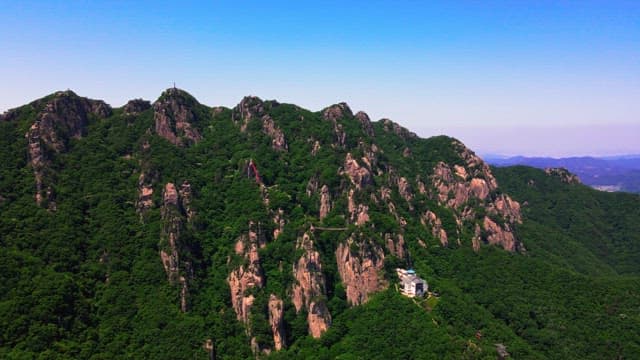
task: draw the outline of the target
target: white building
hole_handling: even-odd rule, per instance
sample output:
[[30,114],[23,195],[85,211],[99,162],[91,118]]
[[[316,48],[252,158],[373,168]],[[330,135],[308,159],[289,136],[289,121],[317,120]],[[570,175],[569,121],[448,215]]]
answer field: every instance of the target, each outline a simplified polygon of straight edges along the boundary
[[428,291],[428,286],[427,282],[416,275],[415,271],[411,269],[407,270],[399,268],[397,268],[396,271],[400,281],[400,290],[403,295],[410,297],[423,297]]

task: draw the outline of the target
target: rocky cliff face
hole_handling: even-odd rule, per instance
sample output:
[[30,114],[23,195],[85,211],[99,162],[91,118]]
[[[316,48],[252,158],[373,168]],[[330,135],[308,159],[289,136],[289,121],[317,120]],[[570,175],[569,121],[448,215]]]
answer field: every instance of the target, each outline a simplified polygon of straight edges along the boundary
[[[443,247],[468,246],[479,252],[483,245],[496,245],[513,252],[525,250],[513,231],[521,220],[520,204],[501,192],[490,168],[478,157],[459,142],[447,139],[427,145],[443,146],[425,155],[426,144],[414,134],[386,118],[373,124],[365,112],[352,113],[346,103],[330,106],[317,113],[304,112],[255,97],[246,97],[233,109],[204,107],[182,90],[168,88],[153,105],[139,99],[128,102],[114,118],[132,129],[138,120],[146,121],[153,110],[154,127],[138,135],[141,148],[134,149],[127,158],[138,160],[137,189],[135,205],[144,226],[160,226],[159,256],[168,280],[179,295],[181,311],[189,311],[190,296],[198,296],[193,280],[195,270],[228,272],[221,276],[229,286],[230,302],[238,320],[244,324],[257,352],[268,350],[263,334],[268,327],[273,336],[273,349],[278,350],[286,346],[284,313],[291,303],[297,313],[305,313],[310,335],[317,339],[331,326],[332,316],[327,305],[338,284],[344,286],[348,303],[355,306],[366,302],[372,294],[388,286],[383,274],[385,261],[411,259],[411,249],[439,242]],[[66,91],[40,103],[37,118],[27,133],[29,160],[35,175],[38,202],[55,209],[53,176],[47,172],[53,155],[67,150],[68,140],[84,136],[91,117],[107,117],[112,111],[104,102],[84,99]],[[216,268],[192,269],[195,265],[207,267],[207,261],[194,261],[198,250],[219,251],[219,246],[196,244],[192,250],[187,242],[201,220],[214,233],[236,232],[235,254]],[[173,148],[161,154],[178,163],[186,156],[197,170],[158,165],[150,146],[154,136],[160,136],[181,148],[202,140],[201,130],[206,128],[223,140],[209,139],[217,151],[212,152],[202,146],[186,149]],[[206,194],[217,209],[195,209],[192,197]],[[237,224],[245,210],[263,222],[249,222],[248,230],[240,230]],[[295,260],[276,252],[293,248],[295,236],[307,230],[297,241]],[[293,276],[293,283],[267,277],[278,272],[285,278]],[[21,113],[13,111],[1,116],[6,121],[19,118]],[[335,254],[337,275],[325,267]],[[314,231],[335,231],[340,236],[315,236]],[[221,218],[194,220],[199,214]],[[239,201],[247,208],[228,210]],[[233,143],[234,153],[217,150],[227,148]],[[552,176],[566,176],[555,170],[549,170]],[[237,182],[238,177],[249,178],[252,182]],[[271,146],[262,146],[265,134]],[[152,209],[160,207],[160,220]],[[254,327],[252,320],[258,319],[261,327]],[[181,179],[176,184],[163,179]],[[301,179],[309,179],[306,188]],[[182,181],[186,175],[192,182]]]
[[70,138],[78,139],[84,136],[91,117],[103,118],[111,115],[112,111],[111,107],[102,101],[83,98],[70,91],[56,92],[51,99],[44,103],[35,120],[25,135],[28,143],[28,153],[30,164],[33,170],[36,186],[35,200],[38,205],[42,205],[46,202],[49,209],[53,210],[56,208],[52,180],[53,175],[50,171],[50,163],[54,155],[66,150]]
[[188,259],[188,250],[181,240],[182,234],[184,230],[187,216],[184,209],[184,205],[190,203],[190,193],[179,191],[173,183],[167,183],[164,188],[163,195],[163,204],[161,208],[162,226],[160,241],[160,257],[169,282],[172,284],[178,284],[180,288],[180,307],[183,312],[188,311],[188,283],[192,276],[192,268],[191,263]]
[[[258,250],[266,246],[265,234],[260,231],[259,223],[250,221],[248,231],[237,239],[234,251],[237,258],[228,260],[236,264],[226,278],[230,291],[232,307],[236,314],[237,319],[245,324],[247,334],[251,339],[251,347],[256,356],[260,353],[268,353],[274,349],[279,350],[286,346],[286,339],[284,313],[284,302],[278,295],[271,293],[265,308],[256,307],[257,297],[264,288],[267,280],[262,267]],[[251,319],[254,312],[259,316],[262,311],[265,311],[273,338],[273,347],[260,342],[255,334],[255,329]]]
[[153,182],[150,176],[149,176],[143,172],[141,172],[138,179],[138,199],[136,202],[136,211],[142,216],[146,211],[150,209],[154,206],[153,197],[154,190],[153,187]]
[[448,236],[445,230],[443,229],[441,221],[435,213],[429,210],[428,210],[421,219],[422,224],[431,228],[432,234],[435,238],[439,240],[443,247],[448,245]]
[[376,136],[375,135],[374,130],[369,117],[365,112],[361,111],[359,111],[355,116],[360,122],[363,130],[366,135],[372,137]]
[[410,185],[406,178],[402,177],[400,177],[397,181],[397,185],[399,193],[408,203],[411,203],[411,201],[413,197],[413,193]]
[[501,245],[504,249],[512,252],[517,250],[517,246],[516,239],[511,228],[510,224],[507,223],[502,226],[499,225],[486,215],[483,220],[483,227],[487,234],[486,239],[490,245]]
[[[442,204],[452,208],[457,209],[463,206],[472,198],[480,200],[485,200],[491,191],[497,187],[488,167],[485,172],[484,169],[480,169],[474,174],[481,177],[472,177],[468,175],[467,171],[464,167],[456,165],[454,167],[455,173],[448,164],[441,162],[434,168],[433,184],[437,190],[437,199]],[[489,177],[488,182],[484,177]]]
[[389,133],[393,133],[404,139],[417,138],[417,135],[389,119],[382,119],[383,125],[384,130]]
[[335,254],[339,273],[345,288],[348,302],[353,305],[359,305],[367,301],[370,294],[385,288],[387,285],[381,275],[383,269],[384,259],[384,252],[379,247],[364,240],[357,241],[350,237],[347,242],[339,244]]
[[349,107],[346,103],[338,103],[340,104],[333,105],[323,110],[322,115],[325,120],[331,121],[333,125],[334,139],[335,139],[334,144],[340,147],[344,147],[346,143],[346,133],[343,125],[339,122],[347,117],[349,118],[353,117],[353,113]]
[[[518,241],[513,232],[514,225],[521,221],[520,205],[505,194],[496,193],[497,183],[488,165],[462,144],[454,140],[453,145],[457,150],[461,157],[463,164],[452,165],[440,162],[435,166],[431,180],[435,199],[442,205],[450,208],[454,211],[458,228],[457,233],[459,236],[463,222],[475,222],[480,225],[487,235],[480,240],[490,244],[502,246],[505,250],[512,251],[524,250],[522,243]],[[448,242],[442,230],[441,223],[435,214],[426,214],[424,222],[430,226],[435,237],[439,238],[443,244]],[[478,218],[472,203],[483,208],[489,216]],[[479,249],[478,242],[479,233],[477,230],[474,237],[474,248]],[[504,220],[504,224],[500,225],[490,218],[493,216]]]
[[284,308],[283,301],[275,295],[271,294],[269,298],[268,306],[269,316],[269,322],[271,326],[271,330],[273,335],[274,347],[275,351],[280,350],[284,347],[285,343],[284,322]]
[[368,206],[363,204],[357,204],[355,200],[355,190],[351,189],[348,194],[348,209],[350,216],[349,218],[351,222],[359,226],[364,224],[369,221]]
[[272,117],[268,115],[266,115],[261,118],[263,125],[263,132],[272,138],[272,147],[276,150],[283,151],[287,151],[288,147],[283,131],[277,127]]
[[199,105],[190,95],[183,91],[175,88],[170,88],[164,92],[158,100],[153,104],[155,125],[155,132],[160,136],[177,146],[185,146],[199,141],[203,138],[195,125],[198,119],[194,108]]
[[272,108],[279,105],[276,101],[271,101],[265,102],[261,99],[254,96],[248,96],[243,98],[239,104],[232,110],[232,120],[240,126],[241,132],[246,132],[249,122],[253,120],[260,120],[262,124],[262,132],[272,139],[272,149],[279,151],[288,151],[288,146],[284,132],[277,126],[275,120],[267,113],[268,109]]
[[507,220],[510,224],[518,223],[522,223],[522,218],[520,210],[520,204],[516,201],[512,199],[507,195],[503,194],[499,194],[489,205],[489,213],[500,216]]
[[258,252],[259,245],[257,240],[257,236],[250,236],[247,234],[239,237],[235,245],[235,254],[240,257],[242,263],[233,270],[232,270],[227,279],[231,293],[231,300],[233,308],[236,313],[238,319],[248,325],[250,312],[255,300],[255,296],[249,292],[254,288],[261,288],[264,284],[264,278],[260,264],[260,258]]
[[325,184],[321,189],[320,196],[320,204],[319,219],[321,220],[327,216],[331,209],[331,199],[329,189]]
[[273,221],[276,226],[274,230],[273,231],[273,240],[277,240],[279,236],[283,233],[286,222],[285,218],[284,217],[284,211],[281,209],[277,209],[279,210],[275,213],[273,217]]
[[352,183],[358,189],[362,188],[373,183],[372,175],[370,170],[365,167],[360,165],[358,161],[350,154],[352,153],[347,153],[344,163],[344,169],[343,173],[346,174]]
[[298,241],[297,248],[303,250],[303,254],[293,266],[293,273],[295,280],[292,290],[292,301],[298,313],[304,308],[307,312],[307,318],[309,334],[315,338],[319,338],[329,327],[331,323],[331,316],[325,302],[326,297],[325,278],[322,272],[322,265],[319,252],[314,248],[314,244],[309,234],[305,233]]
[[179,191],[179,195],[183,212],[186,217],[187,221],[192,221],[195,215],[195,211],[192,207],[192,191],[190,183],[186,179],[181,185]]
[[384,237],[386,246],[390,254],[394,255],[400,259],[404,259],[406,254],[405,251],[405,244],[404,235],[400,234],[395,235],[387,233]]
[[381,151],[375,143],[369,144],[363,143],[365,142],[359,141],[358,148],[365,154],[362,158],[363,163],[370,169],[373,171],[378,165],[377,155]]

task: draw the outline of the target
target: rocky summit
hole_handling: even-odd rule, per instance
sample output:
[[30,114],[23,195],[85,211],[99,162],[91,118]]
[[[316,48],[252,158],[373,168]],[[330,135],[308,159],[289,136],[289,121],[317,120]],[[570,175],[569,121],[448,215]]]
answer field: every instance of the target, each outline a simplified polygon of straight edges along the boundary
[[[439,136],[423,139],[390,119],[371,120],[363,110],[355,113],[343,102],[315,112],[292,105],[248,95],[232,108],[205,106],[184,90],[170,87],[153,102],[135,98],[119,109],[64,90],[0,115],[2,135],[0,179],[0,262],[2,269],[0,280],[0,357],[5,358],[279,358],[570,358],[631,358],[640,351],[639,277],[640,272],[639,201],[637,195],[596,193],[564,169],[492,168],[454,137]],[[415,269],[431,289],[424,298],[407,299],[400,294],[396,268]]]

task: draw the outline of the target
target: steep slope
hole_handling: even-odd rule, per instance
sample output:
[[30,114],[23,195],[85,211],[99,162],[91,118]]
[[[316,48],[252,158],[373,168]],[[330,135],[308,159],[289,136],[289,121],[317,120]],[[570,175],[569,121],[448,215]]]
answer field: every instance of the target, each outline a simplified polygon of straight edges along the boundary
[[[561,303],[566,310],[572,304],[557,296],[559,280],[588,298],[590,290],[577,284],[594,284],[593,295],[602,297],[604,303],[584,309],[608,331],[618,325],[623,313],[628,331],[619,354],[631,354],[638,342],[638,311],[630,305],[639,293],[631,286],[636,280],[587,278],[600,270],[614,278],[618,273],[635,274],[636,257],[625,257],[606,247],[600,254],[588,248],[576,256],[562,246],[546,246],[530,225],[543,220],[550,235],[576,247],[583,239],[529,213],[522,193],[511,176],[495,178],[493,170],[459,141],[445,136],[422,139],[388,119],[372,122],[364,112],[355,113],[343,102],[314,113],[293,105],[246,96],[235,108],[207,107],[182,90],[174,88],[165,91],[153,104],[136,98],[117,110],[69,92],[56,93],[3,115],[0,190],[2,265],[0,357],[143,358],[190,358],[216,353],[232,358],[306,356],[316,350],[320,359],[341,353],[362,357],[377,357],[357,349],[370,340],[363,334],[374,313],[388,314],[372,327],[395,329],[400,321],[417,318],[410,328],[434,335],[431,357],[445,352],[452,357],[496,357],[498,342],[515,357],[557,357],[567,345],[586,350],[587,332],[575,330],[566,342],[545,342],[544,335],[525,333],[520,324],[528,302],[513,291],[531,273],[547,271],[551,276],[538,276],[535,288],[554,289],[536,303],[537,313],[565,323],[570,312],[552,316],[543,311]],[[395,293],[394,267],[415,267],[442,297],[418,306]],[[31,129],[50,114],[49,105],[55,103],[50,134],[36,139]],[[389,356],[412,357],[416,352],[396,352],[396,343],[386,343]],[[617,226],[632,230],[636,212]],[[538,329],[558,331],[562,327],[539,321]],[[32,143],[49,152],[41,163]],[[629,272],[613,265],[620,259],[626,259]],[[587,328],[594,323],[583,316],[576,324]],[[492,301],[501,290],[508,295],[503,302]],[[601,256],[606,259],[588,268],[585,264]],[[630,249],[638,244],[635,238],[628,238]],[[528,296],[540,296],[540,292],[529,289]],[[607,354],[604,345],[595,354]],[[617,301],[623,293],[631,300]]]
[[[523,212],[528,220],[521,230],[522,236],[527,238],[532,245],[564,257],[568,261],[582,260],[582,263],[572,263],[575,269],[582,272],[601,275],[615,273],[627,275],[640,275],[640,224],[637,220],[640,215],[640,196],[631,194],[597,192],[587,187],[570,181],[566,181],[567,177],[557,173],[551,173],[527,167],[516,166],[494,169],[504,188],[524,205]],[[546,234],[558,234],[558,239],[551,240]],[[580,252],[580,256],[571,255],[575,252]]]
[[[85,135],[91,117],[105,118],[112,113],[111,107],[103,102],[79,97],[71,91],[66,91],[57,93],[49,99],[43,99],[28,105],[30,111],[37,111],[35,119],[24,136],[28,143],[28,156],[35,180],[35,200],[38,205],[45,205],[50,209],[55,210],[56,206],[52,183],[55,182],[55,173],[51,168],[55,155],[65,151],[71,139],[79,139]],[[16,120],[26,109],[10,111],[3,115],[0,121],[9,121]]]

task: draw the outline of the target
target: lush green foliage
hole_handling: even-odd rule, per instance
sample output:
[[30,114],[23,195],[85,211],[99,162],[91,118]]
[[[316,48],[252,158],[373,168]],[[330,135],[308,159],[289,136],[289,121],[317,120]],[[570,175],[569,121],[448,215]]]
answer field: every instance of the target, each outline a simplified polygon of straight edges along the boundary
[[[177,147],[147,130],[154,128],[153,109],[138,115],[126,115],[118,108],[110,118],[92,120],[83,139],[69,139],[68,149],[52,159],[57,210],[48,212],[34,203],[34,176],[28,162],[24,133],[46,100],[23,107],[14,120],[0,123],[0,358],[76,358],[99,359],[126,358],[180,359],[206,358],[202,343],[213,338],[219,358],[253,358],[245,330],[231,307],[227,274],[241,260],[233,254],[233,244],[253,220],[268,243],[259,253],[267,282],[263,288],[253,290],[256,298],[251,319],[253,336],[262,344],[272,344],[266,304],[271,293],[283,298],[288,349],[270,355],[274,358],[358,359],[497,358],[495,343],[505,344],[512,358],[635,358],[640,351],[640,237],[640,201],[636,195],[600,193],[579,185],[568,185],[537,170],[522,167],[494,169],[500,188],[523,204],[524,223],[516,229],[528,252],[514,255],[485,245],[478,254],[470,249],[471,229],[464,229],[462,244],[444,248],[419,222],[418,215],[433,208],[450,234],[456,230],[452,211],[417,193],[413,208],[407,207],[394,187],[391,195],[399,215],[407,220],[404,233],[412,265],[441,297],[415,303],[395,292],[393,267],[406,265],[405,260],[387,256],[385,272],[392,285],[362,306],[349,308],[334,256],[337,245],[352,234],[359,233],[377,243],[383,243],[383,233],[398,231],[398,221],[363,191],[358,200],[368,205],[373,226],[358,230],[345,219],[346,194],[334,191],[332,211],[320,222],[318,192],[306,193],[311,179],[335,189],[346,186],[349,180],[338,172],[348,151],[358,158],[364,156],[361,144],[375,143],[381,150],[377,159],[385,173],[374,175],[374,186],[388,183],[391,170],[411,181],[428,178],[436,162],[462,163],[450,137],[423,139],[386,132],[383,122],[374,122],[375,138],[367,136],[355,117],[342,120],[348,140],[344,147],[336,146],[332,124],[317,113],[286,104],[265,103],[266,109],[287,138],[288,152],[273,150],[272,139],[262,131],[259,119],[249,121],[246,132],[241,132],[229,109],[210,110],[186,94],[184,100],[193,106],[203,141],[188,147]],[[160,260],[161,213],[157,206],[141,217],[135,209],[140,171],[153,178],[155,204],[160,204],[164,183],[190,181],[196,217],[180,234],[195,272],[189,288],[190,312],[180,312],[178,288],[169,284]],[[311,224],[349,228],[342,232],[320,232],[315,235],[327,283],[326,301],[333,317],[332,327],[319,341],[307,336],[306,312],[297,313],[288,295],[294,280],[290,271],[301,253],[294,248],[297,240]],[[250,159],[256,163],[270,201],[266,208],[260,187],[244,172]],[[268,212],[282,209],[287,219],[283,234],[275,241],[271,235],[275,226]],[[315,156],[310,155],[316,140],[322,145]],[[412,157],[402,154],[410,147]]]
[[569,265],[579,272],[595,275],[624,274],[640,276],[640,196],[631,194],[599,192],[582,185],[569,185],[561,182],[559,178],[548,176],[541,170],[519,166],[506,168],[495,168],[494,172],[503,190],[525,205],[522,210],[527,218],[521,229],[522,234],[528,241],[529,247],[536,250],[534,255],[554,257],[558,262]]

